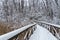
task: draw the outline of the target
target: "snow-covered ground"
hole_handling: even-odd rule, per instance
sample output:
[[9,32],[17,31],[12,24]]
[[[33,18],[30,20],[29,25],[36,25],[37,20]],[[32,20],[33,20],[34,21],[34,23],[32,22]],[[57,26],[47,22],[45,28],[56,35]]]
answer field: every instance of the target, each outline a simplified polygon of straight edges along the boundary
[[48,30],[38,25],[37,26],[36,24],[37,28],[32,35],[29,40],[59,40],[51,34]]

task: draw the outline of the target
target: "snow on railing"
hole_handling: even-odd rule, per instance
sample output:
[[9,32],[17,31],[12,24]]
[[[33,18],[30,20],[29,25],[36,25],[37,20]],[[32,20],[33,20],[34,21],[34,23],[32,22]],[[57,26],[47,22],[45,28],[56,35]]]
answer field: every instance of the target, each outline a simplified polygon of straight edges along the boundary
[[[36,23],[32,24],[31,24],[18,29],[10,32],[2,35],[0,36],[0,40],[7,40],[21,33],[22,32],[23,32],[27,29],[36,25]],[[25,38],[28,32],[27,32],[24,37]]]
[[55,27],[60,28],[60,25],[50,23],[43,21],[39,21],[42,23],[47,24],[45,25],[50,25]]
[[34,20],[34,22],[36,22],[40,24],[40,25],[43,24],[50,25],[55,27],[60,28],[60,25],[55,24],[46,22],[44,21],[40,21]]

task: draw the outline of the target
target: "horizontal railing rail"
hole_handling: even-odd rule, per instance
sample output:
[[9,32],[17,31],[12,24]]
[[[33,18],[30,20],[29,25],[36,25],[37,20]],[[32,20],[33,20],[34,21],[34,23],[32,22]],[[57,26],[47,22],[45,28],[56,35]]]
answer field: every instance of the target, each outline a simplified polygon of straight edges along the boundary
[[60,25],[56,24],[50,23],[43,21],[39,21],[35,20],[33,21],[38,22],[44,24],[49,25],[59,28],[60,28]]
[[[28,25],[18,29],[5,34],[1,35],[0,36],[0,40],[7,40],[15,36],[16,35],[17,35],[27,29],[31,27],[36,25],[36,23],[34,23],[29,25]],[[27,34],[27,33],[26,32],[26,34]],[[25,34],[25,36],[26,36],[26,35]]]
[[60,28],[60,25],[50,23],[43,21],[39,21],[42,23],[53,26],[59,28]]

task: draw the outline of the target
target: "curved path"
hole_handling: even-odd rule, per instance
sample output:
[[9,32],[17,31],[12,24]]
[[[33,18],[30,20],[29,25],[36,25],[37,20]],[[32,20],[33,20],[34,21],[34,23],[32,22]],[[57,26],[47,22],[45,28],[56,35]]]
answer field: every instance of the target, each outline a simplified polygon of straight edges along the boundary
[[29,40],[59,40],[51,34],[48,30],[38,25],[37,26],[36,24],[37,28],[32,35]]

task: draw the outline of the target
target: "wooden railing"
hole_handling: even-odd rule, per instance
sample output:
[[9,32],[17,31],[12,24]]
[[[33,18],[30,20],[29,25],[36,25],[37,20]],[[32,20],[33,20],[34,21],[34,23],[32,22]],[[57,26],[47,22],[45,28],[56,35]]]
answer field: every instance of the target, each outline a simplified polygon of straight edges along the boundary
[[5,34],[1,35],[0,36],[0,40],[29,40],[29,38],[33,32],[36,28],[35,24],[36,26],[36,23],[34,23],[29,25],[28,25],[18,29]]
[[36,21],[36,20],[34,21],[40,25],[40,26],[44,27],[50,31],[54,36],[60,40],[60,25],[50,23],[43,21]]

